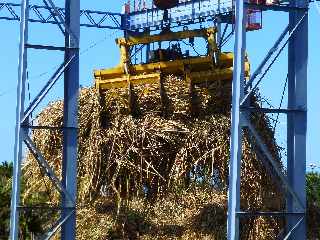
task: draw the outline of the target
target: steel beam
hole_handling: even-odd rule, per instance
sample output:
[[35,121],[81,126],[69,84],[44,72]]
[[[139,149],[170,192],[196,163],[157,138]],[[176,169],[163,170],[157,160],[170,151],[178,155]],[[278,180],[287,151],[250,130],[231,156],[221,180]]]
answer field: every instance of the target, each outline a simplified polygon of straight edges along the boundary
[[11,207],[10,230],[10,234],[9,238],[12,240],[19,240],[19,214],[20,194],[21,172],[21,168],[23,148],[23,142],[25,133],[25,129],[21,127],[21,120],[24,115],[25,89],[26,84],[27,54],[27,49],[24,47],[28,40],[28,22],[29,10],[28,8],[29,4],[29,0],[22,0],[20,30],[19,62],[18,77],[17,96],[16,119],[15,135],[14,156],[14,164],[13,175],[12,188]]
[[75,214],[74,210],[72,211],[70,211],[68,215],[63,217],[61,215],[60,217],[56,223],[51,227],[43,237],[43,240],[48,240],[52,238],[63,224],[65,224],[70,217],[74,214]]
[[46,160],[43,156],[40,151],[33,142],[30,136],[26,136],[25,141],[25,143],[29,150],[33,155],[37,161],[39,165],[39,166],[47,177],[48,177],[56,188],[61,194],[64,193],[64,195],[68,197],[71,202],[72,200],[72,198],[61,183],[60,181]]
[[294,112],[303,112],[307,110],[302,108],[298,109],[284,109],[280,108],[276,109],[272,108],[266,108],[248,107],[241,107],[241,111],[253,112],[268,113],[275,113],[280,114],[280,113],[284,114],[288,114]]
[[257,217],[261,216],[270,217],[283,217],[287,215],[291,215],[295,216],[296,215],[300,217],[301,219],[301,215],[304,215],[304,212],[266,212],[259,211],[255,212],[238,212],[237,214],[242,216],[240,217]]
[[[290,112],[287,116],[287,175],[288,181],[291,187],[293,185],[294,171],[294,114]],[[286,107],[290,108],[295,107],[295,96],[294,98],[295,90],[295,50],[294,37],[289,41],[288,48],[288,106]],[[286,205],[287,211],[294,210],[294,203],[293,199],[291,195],[287,193],[286,200]],[[295,218],[291,216],[286,216],[286,229],[285,233],[287,233],[294,225]],[[294,24],[294,19],[291,14],[289,17],[289,31],[293,32],[291,24]]]
[[275,171],[280,179],[281,179],[282,183],[295,202],[297,207],[296,211],[297,210],[301,210],[302,207],[303,209],[303,204],[297,192],[295,192],[294,188],[290,185],[286,177],[282,171],[279,167],[277,163],[274,159],[271,153],[268,148],[265,144],[262,139],[259,135],[255,128],[250,122],[250,120],[247,120],[246,123],[247,126],[250,131],[250,132],[255,139],[257,144],[262,151],[266,157],[266,158],[272,166]]
[[79,51],[80,29],[80,1],[76,0],[66,0],[65,9],[66,9],[65,20],[66,28],[70,30],[65,32],[65,62],[71,62],[70,63],[65,70],[64,81],[64,116],[63,123],[64,127],[63,132],[63,151],[62,174],[62,181],[63,185],[72,198],[71,201],[62,193],[62,204],[63,208],[62,213],[62,218],[65,218],[70,215],[62,226],[61,231],[61,240],[71,240],[76,239],[76,207],[77,183],[77,147],[78,125],[78,105],[79,83]]
[[[123,30],[125,26],[122,26],[122,23],[125,24],[124,17],[122,14],[103,11],[96,11],[84,9],[80,11],[81,21],[81,26],[84,27],[94,28],[115,29]],[[65,15],[65,9],[60,7],[54,8],[45,4],[44,6],[38,5],[29,5],[30,15],[29,22],[38,23],[54,24],[63,25],[64,21],[61,17],[58,20],[56,13],[63,16]],[[0,5],[0,20],[20,21],[20,16],[19,11],[22,4],[2,2],[1,0]]]
[[267,5],[252,3],[246,2],[245,4],[248,8],[253,9],[261,10],[266,11],[270,11],[268,10],[275,11],[283,12],[300,11],[304,12],[308,9],[307,8],[303,2],[305,1],[301,1],[300,5],[292,6],[289,4],[271,4]]
[[229,170],[228,208],[227,237],[228,240],[234,240],[239,239],[239,217],[236,213],[240,211],[240,175],[242,152],[242,123],[240,111],[240,101],[244,94],[244,83],[245,79],[244,77],[245,49],[246,23],[244,1],[240,0],[236,0],[235,9],[235,42],[234,51],[235,55],[234,60],[234,67],[232,89],[232,104],[231,127],[231,136]]
[[[298,221],[295,222],[293,227],[288,230],[287,234],[283,239],[283,240],[287,240],[291,239],[296,240],[300,239],[298,238],[295,237],[296,233],[298,232],[297,229],[302,226],[304,221],[305,221],[305,216],[298,218]],[[302,239],[306,239],[306,236],[303,236],[303,238],[300,238]]]
[[[307,75],[308,53],[308,16],[306,16],[299,25],[289,42],[288,58],[288,108],[292,107],[297,108],[297,107],[307,109]],[[290,113],[287,118],[288,123],[287,136],[288,153],[287,164],[288,180],[292,187],[298,195],[303,205],[304,211],[305,213],[306,205],[306,181],[305,177],[306,171],[306,142],[307,120],[307,111]],[[290,239],[306,239],[306,216],[302,217],[300,224],[296,225],[299,218],[292,216],[287,216],[287,232],[294,227],[294,231],[290,232]],[[297,11],[289,13],[289,26],[291,32],[305,13],[304,12]],[[287,211],[295,210],[297,207],[291,196],[287,196]],[[295,6],[302,3],[301,1],[293,0],[291,5]]]

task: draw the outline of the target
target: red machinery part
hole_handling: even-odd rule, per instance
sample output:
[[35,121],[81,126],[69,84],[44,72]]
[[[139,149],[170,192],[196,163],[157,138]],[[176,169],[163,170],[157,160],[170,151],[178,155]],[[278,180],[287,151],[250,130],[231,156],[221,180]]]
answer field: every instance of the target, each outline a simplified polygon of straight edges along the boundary
[[261,10],[249,9],[247,11],[247,27],[246,25],[247,31],[253,31],[262,29],[262,12]]
[[163,10],[172,8],[178,5],[179,1],[180,0],[155,0],[153,1],[155,6],[160,9]]
[[[253,31],[262,29],[262,11],[260,10],[254,9],[250,9],[250,7],[247,11],[247,27],[246,25],[247,31]],[[274,1],[272,0],[248,0],[249,2],[250,3],[260,5],[265,5],[267,1]]]

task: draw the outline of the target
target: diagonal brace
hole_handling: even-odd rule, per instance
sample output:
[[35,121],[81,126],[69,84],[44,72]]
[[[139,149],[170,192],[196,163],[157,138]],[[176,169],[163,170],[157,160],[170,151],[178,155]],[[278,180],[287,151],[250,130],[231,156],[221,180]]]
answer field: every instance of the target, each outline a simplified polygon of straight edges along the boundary
[[31,6],[30,8],[30,12],[32,10],[38,17],[41,21],[46,21],[45,17],[43,15],[39,10],[37,7],[33,6]]
[[281,34],[269,51],[266,56],[262,61],[256,70],[252,75],[249,81],[246,83],[245,90],[247,90],[251,85],[256,78],[257,76],[261,74],[262,70],[265,66],[274,53],[276,52],[280,44],[285,37],[286,35],[289,31],[289,25],[288,25]]
[[49,233],[45,234],[42,238],[39,239],[44,240],[48,240],[52,238],[56,233],[58,230],[68,219],[75,211],[74,210],[72,211],[66,216],[62,219],[62,218],[61,216],[58,220],[48,232]]
[[[249,142],[251,146],[254,150],[258,158],[262,164],[266,169],[272,177],[272,178],[276,183],[280,183],[281,181],[278,176],[274,171],[268,160],[265,157],[259,150],[257,144],[253,141],[253,137],[248,134],[247,139]],[[281,185],[280,189],[283,190],[282,186]]]
[[41,167],[60,193],[63,193],[69,200],[73,205],[74,203],[70,195],[63,186],[62,184],[50,166],[47,162],[44,157],[36,146],[33,142],[31,138],[27,134],[24,141],[26,145],[30,151],[37,161],[40,167]]
[[304,209],[303,205],[300,199],[297,194],[292,188],[288,182],[287,179],[283,173],[279,168],[272,155],[268,149],[263,142],[261,138],[255,128],[247,117],[243,116],[244,120],[252,135],[253,135],[257,142],[257,144],[261,149],[264,154],[265,154],[266,158],[270,163],[274,169],[278,176],[281,180],[285,187],[299,205],[300,209]]
[[21,19],[19,17],[11,6],[7,5],[6,6],[7,9],[13,17],[17,19]]
[[71,59],[66,63],[62,63],[55,72],[38,94],[30,104],[27,108],[25,112],[24,111],[24,116],[21,122],[21,124],[25,124],[27,120],[36,107],[37,107],[47,94],[50,90],[60,78],[64,71],[68,66],[75,56],[74,54]]
[[65,27],[65,31],[69,33],[69,34],[73,36],[74,39],[78,42],[79,42],[78,36],[77,38],[76,36],[70,29],[66,24],[64,18],[60,12],[59,11],[59,10],[55,5],[52,0],[42,0],[45,2],[49,3],[49,4],[54,10],[54,15],[52,16],[57,16],[60,21],[64,26]]
[[[99,26],[107,19],[108,15],[109,14],[106,14],[102,17],[101,18],[97,24]],[[119,26],[119,24],[121,28],[121,25],[118,23],[117,26]]]
[[56,22],[59,28],[63,35],[65,35],[65,32],[61,25],[61,23],[64,23],[64,20],[62,19],[63,20],[62,22],[60,17],[60,23],[56,16],[57,14],[56,15],[57,10],[55,7],[53,12],[51,7],[50,9],[50,7],[47,2],[46,0],[43,0],[43,2],[46,6],[48,10],[49,11],[51,16]]
[[284,240],[288,240],[297,227],[301,224],[304,219],[304,216],[299,219],[299,220],[292,228],[288,233],[283,239]]
[[264,73],[262,75],[254,86],[249,91],[243,98],[241,101],[240,106],[244,106],[244,105],[252,94],[256,91],[259,85],[263,79],[269,71],[282,52],[289,42],[289,41],[295,32],[302,22],[305,17],[307,16],[308,12],[305,12],[305,13],[301,18],[294,28],[290,33],[287,40],[286,41],[280,49],[276,55],[268,66]]

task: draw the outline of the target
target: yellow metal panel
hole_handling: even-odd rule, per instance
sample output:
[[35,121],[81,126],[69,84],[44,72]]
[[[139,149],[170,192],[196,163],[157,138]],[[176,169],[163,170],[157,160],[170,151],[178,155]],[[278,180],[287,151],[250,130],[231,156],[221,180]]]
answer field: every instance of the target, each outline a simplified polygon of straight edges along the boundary
[[[121,58],[120,63],[117,67],[94,71],[96,87],[101,90],[105,90],[113,88],[128,88],[130,84],[132,86],[143,84],[148,84],[159,83],[162,74],[174,74],[184,76],[186,81],[191,81],[195,84],[202,83],[207,81],[224,80],[232,80],[233,66],[233,61],[234,57],[233,53],[218,53],[217,49],[215,36],[216,28],[209,28],[207,29],[189,30],[178,32],[167,32],[151,36],[147,34],[138,36],[131,36],[126,39],[124,38],[116,39],[120,47]],[[209,44],[208,56],[192,57],[184,59],[179,59],[172,61],[162,61],[151,63],[132,65],[130,61],[129,51],[130,47],[139,44],[147,44],[155,42],[192,38],[193,37],[202,37],[207,39]],[[250,68],[250,64],[246,61],[246,76],[249,76]],[[217,58],[218,62],[216,63]]]
[[100,70],[94,70],[94,75],[95,79],[100,78],[103,76],[105,76],[111,79],[113,78],[117,78],[123,75],[124,73],[123,67],[122,66],[118,66],[118,67],[111,68]]
[[124,38],[120,38],[116,40],[117,44],[121,45],[132,46],[140,44],[147,44],[156,42],[167,41],[171,41],[190,38],[195,37],[200,37],[207,38],[216,33],[216,28],[209,28],[207,29],[187,30],[179,32],[168,32],[162,33],[155,35],[150,35],[146,33],[147,34],[136,36],[130,36],[126,39]]
[[[204,57],[195,57],[191,58],[172,61],[165,61],[161,62],[144,64],[132,65],[130,70],[131,70],[133,74],[140,74],[144,73],[148,74],[158,70],[166,73],[178,74],[182,74],[186,65],[194,71],[199,71],[207,69],[213,69],[214,67],[212,63],[212,58],[208,56]],[[123,67],[119,66],[118,67],[100,70],[96,70],[94,73],[95,78],[107,79],[111,79],[121,77],[124,73]],[[222,53],[220,56],[220,62],[219,66],[226,67],[231,67],[233,64],[233,53]]]
[[104,90],[115,88],[128,88],[131,82],[132,86],[144,84],[148,84],[159,83],[161,75],[159,73],[155,73],[153,74],[146,74],[138,75],[134,76],[124,75],[122,77],[111,79],[104,80],[102,79],[97,79],[95,84],[97,89]]
[[192,81],[192,83],[196,84],[200,84],[200,83],[213,81],[222,80],[231,80],[232,78],[233,72],[233,68],[226,68],[226,69],[210,71],[194,72],[190,73],[190,77]]
[[160,82],[161,74],[159,73],[154,73],[156,74],[139,75],[135,76],[131,76],[130,79],[130,81],[134,87],[136,85],[147,84],[151,84],[158,83]]

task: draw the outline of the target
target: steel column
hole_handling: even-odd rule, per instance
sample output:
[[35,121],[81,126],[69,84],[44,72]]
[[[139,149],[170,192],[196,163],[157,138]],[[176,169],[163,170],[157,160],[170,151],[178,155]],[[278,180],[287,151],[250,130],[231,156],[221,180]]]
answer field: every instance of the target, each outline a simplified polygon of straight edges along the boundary
[[[287,119],[288,123],[287,139],[288,151],[287,165],[288,177],[289,182],[297,194],[303,206],[302,212],[306,212],[306,148],[307,114],[307,75],[308,53],[308,16],[305,16],[289,42],[288,58],[288,107],[291,107],[304,109],[304,111],[294,112],[289,114]],[[299,220],[299,223],[291,234],[290,239],[306,239],[306,216],[300,221],[297,216],[287,216],[287,231],[291,230]],[[298,11],[293,11],[289,13],[289,22],[290,32],[298,22],[302,18],[305,13]],[[295,211],[299,210],[291,196],[287,196],[287,207],[288,211]],[[299,3],[301,6],[301,2],[297,1],[292,1],[293,6]]]
[[72,198],[71,200],[64,194],[62,194],[62,218],[65,218],[70,215],[62,225],[61,235],[61,239],[66,240],[71,240],[76,238],[76,208],[77,178],[77,146],[78,124],[78,109],[79,75],[79,50],[80,28],[80,1],[76,0],[66,0],[65,8],[66,10],[65,24],[70,31],[65,31],[65,63],[71,62],[65,70],[64,81],[64,112],[63,147],[62,179],[63,185]]
[[[293,186],[294,168],[294,113],[288,113],[287,118],[287,176],[290,186]],[[295,90],[295,56],[294,51],[295,53],[294,34],[288,44],[288,108],[295,108],[295,96],[294,98]],[[291,194],[287,192],[287,201],[286,203],[287,211],[293,210],[294,208],[293,206],[294,202]],[[286,230],[287,233],[294,225],[294,216],[287,216],[286,219],[287,223]],[[289,31],[292,32],[292,25],[294,26],[293,22],[294,18],[289,13]]]
[[28,24],[29,4],[29,0],[22,0],[21,7],[20,36],[19,59],[18,79],[17,94],[16,121],[15,135],[14,156],[14,166],[13,173],[12,190],[11,207],[10,230],[10,239],[15,240],[19,239],[19,214],[20,194],[21,172],[21,168],[23,148],[23,142],[25,130],[21,125],[21,121],[24,116],[24,111],[25,93],[27,61],[27,48],[24,47],[28,40]]
[[[305,215],[306,202],[305,185],[306,156],[307,100],[307,70],[308,48],[308,32],[307,1],[302,4],[296,0],[290,10],[289,33],[287,43],[289,40],[289,88],[288,92],[289,100],[288,109],[280,111],[288,115],[288,179],[279,169],[278,174],[281,178],[287,192],[287,210],[284,214],[287,220],[287,227],[285,233],[285,239],[306,239],[305,216],[301,218],[301,214]],[[243,95],[244,75],[243,77],[245,31],[244,10],[243,1],[236,1],[235,54],[233,85],[231,136],[231,148],[230,153],[231,157],[230,161],[228,207],[228,240],[234,240],[239,239],[239,227],[240,201],[240,180],[241,158],[241,128],[245,127],[249,128],[250,132],[255,138],[257,144],[270,162],[274,162],[272,156],[268,153],[268,149],[260,138],[255,126],[250,123],[250,118],[244,117],[251,112],[264,112],[264,109],[251,109],[249,99],[252,93],[256,91],[256,86],[261,82],[262,78],[256,83],[254,88],[246,92],[246,96]],[[276,42],[272,50],[277,48],[280,45],[281,39],[285,36],[286,30]],[[261,67],[260,66],[247,86],[250,86]],[[286,44],[284,44],[275,58],[272,63],[276,60],[278,56]],[[264,76],[272,65],[271,63],[264,74]],[[273,169],[277,171],[277,166],[273,164]],[[266,60],[270,57],[268,53]]]
[[242,122],[240,110],[240,101],[244,94],[244,80],[245,82],[244,73],[245,51],[245,45],[246,23],[244,3],[243,0],[236,0],[235,9],[235,45],[234,50],[235,54],[232,90],[232,104],[231,127],[231,142],[230,151],[229,174],[228,206],[227,238],[229,240],[239,239],[239,217],[237,213],[240,211],[240,175],[242,152]]
[[[21,171],[21,167],[23,148],[23,141],[36,159],[41,167],[62,195],[62,211],[60,219],[56,222],[55,227],[43,236],[45,240],[51,237],[57,232],[60,225],[62,229],[61,239],[75,239],[76,220],[75,209],[76,196],[77,148],[77,129],[79,77],[79,49],[80,27],[80,3],[76,0],[66,0],[65,30],[65,61],[37,96],[31,105],[25,111],[25,99],[27,63],[28,36],[29,4],[29,0],[23,0],[21,6],[22,6],[20,30],[20,46],[17,97],[15,144],[14,169],[13,178],[13,187],[11,205],[10,234],[10,239],[15,240],[19,239],[19,222]],[[34,126],[30,126],[29,117],[31,113],[43,99],[53,85],[62,74],[65,70],[64,116],[63,137],[63,145],[62,182],[57,178],[41,153],[33,142],[29,135],[29,130]],[[39,50],[47,48],[39,48]],[[54,49],[59,51],[62,49]]]

